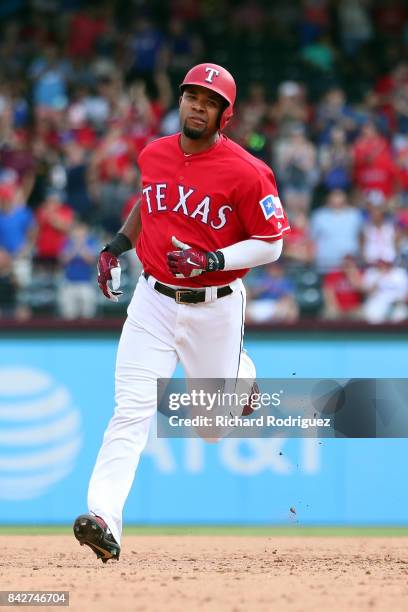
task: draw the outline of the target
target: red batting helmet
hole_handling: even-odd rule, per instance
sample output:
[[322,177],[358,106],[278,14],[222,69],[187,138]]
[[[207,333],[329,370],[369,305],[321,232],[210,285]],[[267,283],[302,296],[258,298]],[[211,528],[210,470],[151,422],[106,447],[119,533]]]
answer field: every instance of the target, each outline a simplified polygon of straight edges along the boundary
[[181,93],[186,85],[196,85],[205,87],[217,93],[227,102],[227,106],[222,113],[220,121],[220,127],[222,130],[233,115],[233,107],[236,96],[236,85],[233,77],[226,69],[218,65],[210,63],[204,63],[195,66],[189,70],[180,86]]

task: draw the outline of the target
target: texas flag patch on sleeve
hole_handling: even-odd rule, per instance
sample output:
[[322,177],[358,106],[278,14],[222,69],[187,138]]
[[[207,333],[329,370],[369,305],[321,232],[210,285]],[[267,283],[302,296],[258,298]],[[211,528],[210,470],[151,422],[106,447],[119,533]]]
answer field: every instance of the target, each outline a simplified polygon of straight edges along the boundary
[[266,220],[268,220],[272,217],[279,218],[283,218],[284,214],[280,199],[280,197],[269,194],[259,201],[261,207]]

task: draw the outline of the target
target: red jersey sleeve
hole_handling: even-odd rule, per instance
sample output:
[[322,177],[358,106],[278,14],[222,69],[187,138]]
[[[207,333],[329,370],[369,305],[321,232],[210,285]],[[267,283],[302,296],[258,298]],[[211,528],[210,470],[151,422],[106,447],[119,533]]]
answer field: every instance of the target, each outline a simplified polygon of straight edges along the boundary
[[238,213],[242,224],[249,238],[261,239],[271,241],[281,239],[290,229],[289,223],[278,194],[276,183],[272,170],[265,165],[260,163],[259,167],[252,168],[252,172],[246,174],[240,182],[238,197]]

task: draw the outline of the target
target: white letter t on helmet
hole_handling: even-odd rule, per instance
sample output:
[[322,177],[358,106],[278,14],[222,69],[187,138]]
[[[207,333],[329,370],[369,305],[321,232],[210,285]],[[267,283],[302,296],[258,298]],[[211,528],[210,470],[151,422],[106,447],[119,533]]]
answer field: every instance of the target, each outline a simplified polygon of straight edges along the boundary
[[214,76],[219,76],[220,72],[216,69],[208,67],[206,67],[205,70],[208,74],[208,75],[205,80],[207,82],[212,83],[213,81],[214,74],[216,75]]

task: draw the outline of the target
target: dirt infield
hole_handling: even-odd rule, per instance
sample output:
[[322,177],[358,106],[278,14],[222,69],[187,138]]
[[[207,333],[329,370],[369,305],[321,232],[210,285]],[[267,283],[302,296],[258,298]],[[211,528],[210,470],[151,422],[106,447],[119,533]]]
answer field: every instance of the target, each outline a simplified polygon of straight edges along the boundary
[[[49,536],[1,535],[0,590],[68,590],[70,594],[70,610],[85,612],[143,612],[206,612],[262,612],[359,610],[404,611],[408,610],[408,538],[356,537],[162,536],[128,536],[123,539],[121,560],[103,565],[88,548],[79,546],[73,537],[62,535]],[[52,607],[47,609],[60,610],[65,608]]]

